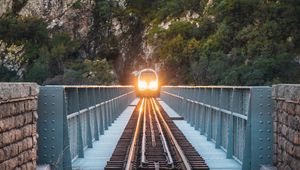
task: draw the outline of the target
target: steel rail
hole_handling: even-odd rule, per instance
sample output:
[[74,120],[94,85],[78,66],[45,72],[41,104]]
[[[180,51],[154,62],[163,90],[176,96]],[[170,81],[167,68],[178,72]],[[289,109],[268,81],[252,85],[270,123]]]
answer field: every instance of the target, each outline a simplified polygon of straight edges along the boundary
[[150,129],[151,132],[152,146],[153,147],[157,146],[156,145],[155,134],[153,124],[152,118],[152,114],[149,114],[151,113],[150,110],[151,109],[149,106],[149,111],[148,109],[149,115],[148,113],[149,117]]
[[143,127],[142,142],[141,158],[141,162],[140,166],[143,167],[143,165],[147,164],[146,155],[145,156],[146,150],[146,134],[147,124],[146,126],[147,121],[146,120],[147,112],[149,109],[148,110],[149,101],[147,100],[146,99],[144,108],[143,121]]
[[174,136],[171,130],[163,117],[162,113],[160,111],[158,106],[153,98],[152,99],[152,100],[155,106],[155,108],[161,119],[165,128],[165,129],[169,135],[174,144],[177,151],[184,165],[186,170],[190,170],[192,169],[191,165],[190,165],[188,160],[180,146]]
[[151,98],[151,105],[153,112],[154,116],[157,126],[162,143],[163,148],[166,155],[166,158],[169,166],[170,165],[173,169],[174,165],[174,162],[170,151],[168,145],[163,131],[157,115],[154,107],[153,101],[152,99],[154,98]]
[[143,97],[142,102],[140,106],[139,113],[139,114],[137,122],[135,131],[133,139],[131,143],[129,152],[126,164],[125,170],[131,170],[133,166],[132,165],[133,161],[136,148],[137,144],[137,139],[139,135],[139,131],[140,127],[141,119],[142,112],[144,111],[143,106],[144,108],[144,100],[145,100]]

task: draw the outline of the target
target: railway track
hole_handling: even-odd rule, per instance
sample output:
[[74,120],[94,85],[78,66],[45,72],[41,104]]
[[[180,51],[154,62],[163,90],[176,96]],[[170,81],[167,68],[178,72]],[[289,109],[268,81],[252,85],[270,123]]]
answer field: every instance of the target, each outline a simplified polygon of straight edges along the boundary
[[127,170],[138,169],[181,169],[185,170],[196,169],[208,169],[208,167],[203,159],[188,141],[174,123],[168,116],[159,104],[154,98],[142,98],[137,106],[122,135],[112,156],[104,169],[123,169]]

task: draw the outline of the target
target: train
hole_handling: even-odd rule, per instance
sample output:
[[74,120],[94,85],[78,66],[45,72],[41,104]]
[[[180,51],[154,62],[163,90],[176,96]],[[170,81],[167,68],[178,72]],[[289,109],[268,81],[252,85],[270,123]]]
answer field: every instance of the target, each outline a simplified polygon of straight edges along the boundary
[[155,70],[151,69],[144,69],[140,71],[137,78],[137,82],[135,90],[138,97],[159,97],[160,95],[160,86],[159,84],[158,75]]

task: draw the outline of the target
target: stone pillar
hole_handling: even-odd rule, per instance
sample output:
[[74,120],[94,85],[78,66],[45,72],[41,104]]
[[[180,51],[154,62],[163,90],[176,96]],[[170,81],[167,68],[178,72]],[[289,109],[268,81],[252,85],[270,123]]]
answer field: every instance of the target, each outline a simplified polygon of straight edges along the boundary
[[0,170],[23,169],[36,169],[36,163],[37,155],[36,157],[37,143],[37,128],[36,124],[37,120],[37,96],[39,91],[38,85],[33,83],[0,83]]
[[274,155],[273,159],[274,165],[276,165],[279,170],[284,169],[295,169],[295,170],[300,168],[300,85],[281,84],[273,86],[273,91],[272,95],[275,102],[275,107],[273,115],[274,121],[273,125],[274,127]]

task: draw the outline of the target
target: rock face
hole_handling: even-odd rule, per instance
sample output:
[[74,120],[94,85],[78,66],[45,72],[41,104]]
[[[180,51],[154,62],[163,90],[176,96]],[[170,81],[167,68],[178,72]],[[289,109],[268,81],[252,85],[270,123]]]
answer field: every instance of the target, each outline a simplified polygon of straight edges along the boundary
[[[130,15],[128,20],[120,18],[112,18],[110,28],[107,30],[100,30],[95,26],[97,21],[94,15],[95,5],[95,0],[28,0],[24,7],[19,11],[19,15],[24,16],[28,16],[41,17],[47,22],[50,33],[65,32],[69,34],[72,38],[80,41],[80,48],[76,54],[80,59],[90,58],[105,57],[113,61],[114,67],[114,71],[117,75],[121,83],[125,84],[129,83],[127,78],[136,68],[140,65],[144,67],[147,61],[152,58],[153,47],[146,43],[147,40],[143,37],[144,29],[138,18]],[[0,3],[0,16],[4,13],[11,9],[13,0],[2,0]],[[105,40],[101,36],[97,36],[101,33],[106,37],[114,36],[118,44],[112,47],[109,45],[105,45]],[[118,0],[117,3],[119,8],[126,8],[126,4],[124,0]],[[109,51],[113,51],[113,56],[103,54],[103,51]],[[130,27],[135,31],[128,33]]]
[[286,85],[277,85],[273,87],[273,97],[275,101],[275,107],[273,115],[274,121],[273,126],[274,124],[274,163],[279,170],[284,169],[299,169],[300,165],[300,96],[300,85]]
[[12,0],[1,0],[0,7],[0,17],[6,12],[10,9],[11,9],[12,5]]
[[83,0],[79,1],[75,0],[28,0],[27,4],[24,6],[20,12],[20,15],[25,16],[36,16],[44,18],[48,23],[48,27],[50,30],[68,32],[74,38],[80,38],[85,39],[93,23],[92,13],[94,6],[94,0]]
[[37,149],[37,101],[38,87],[36,84],[26,83],[0,83],[0,151],[0,169],[6,170],[15,169],[36,169]]
[[[129,27],[126,22],[122,22],[116,18],[112,18],[112,23],[107,33],[97,27],[95,22],[105,22],[99,19],[96,21],[94,13],[96,2],[95,0],[27,0],[26,4],[22,8],[19,12],[19,15],[24,16],[42,17],[48,25],[48,29],[50,33],[62,32],[67,33],[74,39],[79,40],[80,48],[77,52],[75,57],[77,57],[81,59],[102,57],[111,58],[114,64],[114,70],[120,78],[124,77],[135,62],[133,61],[139,53],[140,47],[140,35],[134,35],[124,36],[123,33],[129,29]],[[117,49],[110,49],[109,45],[105,45],[105,43],[110,43],[103,39],[99,34],[103,34],[102,36],[115,36],[119,44]],[[2,0],[0,3],[0,16],[12,8],[13,0]],[[115,56],[109,56],[103,55],[103,51],[107,51],[112,50]],[[124,0],[120,0],[118,4],[120,8],[127,8]],[[105,35],[109,33],[114,33],[111,35]],[[126,74],[123,73],[125,69]],[[12,66],[15,66],[13,62]]]

